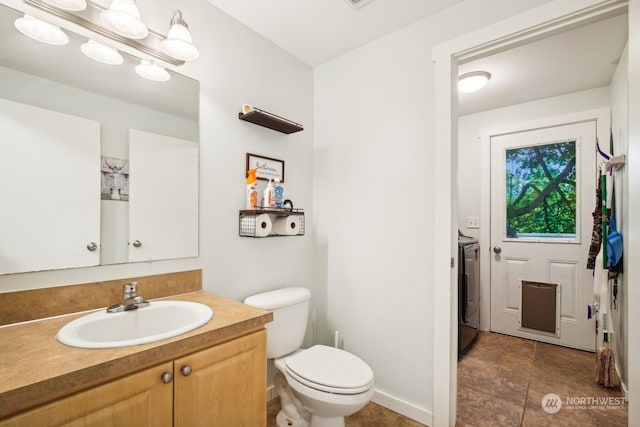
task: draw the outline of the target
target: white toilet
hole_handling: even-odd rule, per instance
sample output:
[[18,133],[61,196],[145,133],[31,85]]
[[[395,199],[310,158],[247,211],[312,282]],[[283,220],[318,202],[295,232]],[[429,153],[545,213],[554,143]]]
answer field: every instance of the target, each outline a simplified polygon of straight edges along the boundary
[[310,293],[307,289],[299,287],[289,287],[252,296],[245,299],[244,303],[256,307],[272,311],[274,316],[273,322],[267,324],[267,358],[274,359],[274,364],[280,372],[276,373],[275,387],[280,397],[282,409],[277,417],[277,425],[281,427],[345,427],[344,417],[357,412],[369,402],[373,394],[374,375],[370,367],[358,357],[346,351],[322,345],[315,345],[307,349],[300,349],[306,330],[309,306]]

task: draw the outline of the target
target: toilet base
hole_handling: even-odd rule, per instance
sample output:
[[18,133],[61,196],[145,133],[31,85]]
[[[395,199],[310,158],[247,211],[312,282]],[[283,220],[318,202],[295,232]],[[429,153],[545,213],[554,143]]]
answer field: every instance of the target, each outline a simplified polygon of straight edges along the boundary
[[[345,422],[344,417],[334,417],[328,418],[324,417],[312,416],[310,422],[309,427],[345,427]],[[277,414],[276,421],[277,427],[300,427],[300,423],[291,420],[286,416],[282,410]],[[302,421],[305,427],[307,426],[306,422]]]

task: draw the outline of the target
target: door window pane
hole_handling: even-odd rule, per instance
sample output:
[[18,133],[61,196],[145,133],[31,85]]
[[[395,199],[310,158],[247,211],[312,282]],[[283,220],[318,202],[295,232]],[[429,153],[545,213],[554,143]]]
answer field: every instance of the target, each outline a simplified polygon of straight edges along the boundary
[[506,150],[506,238],[525,238],[576,239],[576,140],[561,142]]

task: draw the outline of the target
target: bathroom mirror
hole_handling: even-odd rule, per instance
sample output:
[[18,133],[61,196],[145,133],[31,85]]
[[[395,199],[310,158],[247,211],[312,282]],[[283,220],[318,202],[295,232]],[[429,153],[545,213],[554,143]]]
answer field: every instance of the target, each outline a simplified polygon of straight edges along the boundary
[[[0,113],[4,120],[2,142],[15,168],[0,168],[0,193],[12,195],[2,206],[14,206],[0,216],[0,274],[198,256],[198,184],[199,82],[171,71],[171,79],[164,82],[147,81],[133,71],[141,60],[123,52],[124,63],[117,65],[107,65],[94,61],[83,54],[80,47],[87,39],[64,28],[71,41],[63,46],[48,45],[28,38],[16,29],[14,21],[25,13],[0,4]],[[8,133],[6,123],[15,121],[14,114],[22,118],[19,129]],[[137,237],[135,224],[145,224],[145,238]],[[105,196],[105,186],[119,192],[115,197]],[[48,139],[60,144],[63,149],[51,149]],[[129,157],[135,144],[136,164]],[[186,236],[184,242],[174,243],[179,236]],[[61,256],[68,245],[70,253],[67,257]],[[173,206],[179,206],[179,210],[167,212]],[[6,148],[11,144],[20,149]],[[188,181],[178,181],[188,175]],[[139,192],[129,194],[130,188]]]

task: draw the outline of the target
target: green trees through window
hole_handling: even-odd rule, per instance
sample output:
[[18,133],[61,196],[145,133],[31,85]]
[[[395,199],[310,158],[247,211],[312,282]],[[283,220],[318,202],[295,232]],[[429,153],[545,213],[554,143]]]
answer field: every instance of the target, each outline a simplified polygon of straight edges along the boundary
[[506,150],[506,197],[507,237],[576,237],[576,140],[556,143]]

